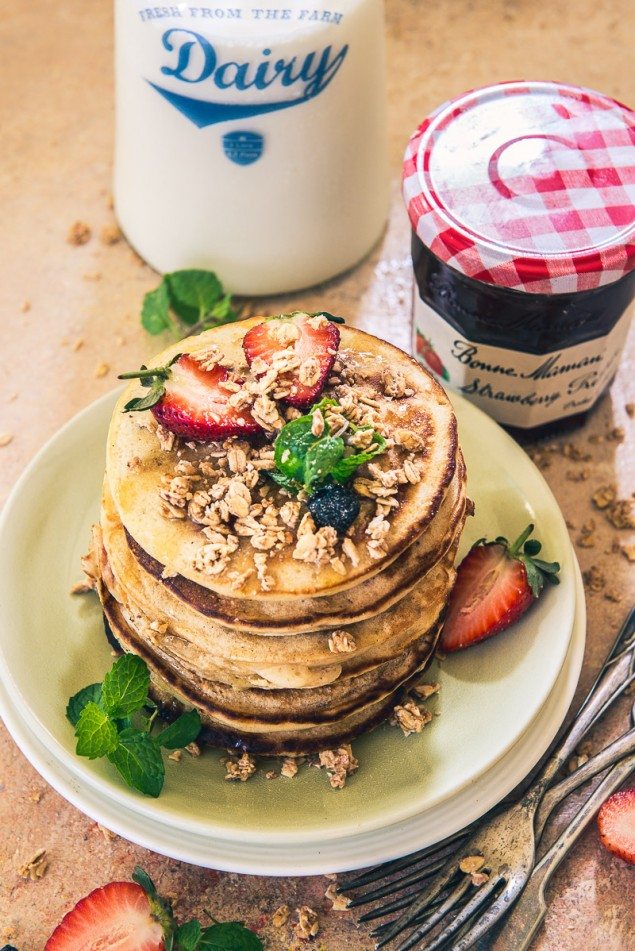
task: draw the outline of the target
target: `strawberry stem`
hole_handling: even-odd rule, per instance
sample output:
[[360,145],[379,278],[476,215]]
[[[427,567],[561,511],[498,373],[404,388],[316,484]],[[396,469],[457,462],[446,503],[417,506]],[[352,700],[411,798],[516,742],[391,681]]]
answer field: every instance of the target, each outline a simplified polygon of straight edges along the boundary
[[532,533],[535,527],[533,523],[530,523],[516,540],[510,548],[510,555],[517,555],[522,549],[524,544]]

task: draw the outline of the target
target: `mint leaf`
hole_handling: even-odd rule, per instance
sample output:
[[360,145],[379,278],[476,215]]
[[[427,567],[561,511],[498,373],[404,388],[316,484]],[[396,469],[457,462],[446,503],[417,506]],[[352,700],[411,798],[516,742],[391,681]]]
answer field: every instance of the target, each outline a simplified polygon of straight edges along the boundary
[[167,283],[170,305],[174,311],[185,324],[192,325],[202,320],[209,314],[223,296],[223,288],[218,278],[213,272],[197,269],[175,271],[165,275],[163,280]]
[[296,480],[291,478],[276,470],[267,470],[266,474],[282,488],[294,495],[296,495],[303,486]]
[[166,728],[154,737],[156,741],[162,747],[168,749],[179,749],[186,746],[197,738],[201,730],[202,725],[199,713],[195,710],[191,710],[181,715],[172,723]]
[[108,760],[113,764],[130,787],[155,798],[159,796],[164,784],[165,768],[159,747],[153,738],[146,732],[129,728],[123,730],[119,735],[119,744],[115,750],[108,754]]
[[126,717],[142,708],[147,701],[149,685],[149,671],[144,661],[139,657],[133,654],[123,654],[115,663],[104,679],[101,700],[104,710],[114,719]]
[[330,474],[335,481],[344,482],[348,480],[354,473],[359,466],[371,460],[377,455],[381,453],[385,450],[386,442],[384,438],[379,434],[375,432],[373,438],[373,442],[367,451],[360,452],[349,455],[341,459],[333,468]]
[[225,294],[213,307],[203,321],[204,328],[207,329],[226,323],[235,321],[239,319],[239,312],[233,307],[231,295]]
[[66,712],[66,716],[72,725],[76,726],[82,711],[89,702],[100,703],[102,686],[100,682],[85,687],[71,697],[67,705]]
[[277,469],[284,475],[301,483],[304,483],[304,467],[305,457],[310,447],[317,442],[317,438],[311,433],[312,420],[311,416],[304,416],[290,422],[285,425],[280,432],[274,444],[274,456]]
[[310,492],[315,483],[323,481],[334,469],[343,456],[345,448],[344,440],[340,437],[325,436],[309,447],[306,453],[304,463],[304,487],[306,491]]
[[172,322],[169,312],[170,303],[167,285],[164,279],[157,288],[149,292],[144,296],[141,315],[141,321],[144,328],[152,335],[156,335],[172,327]]
[[194,919],[179,926],[175,934],[175,940],[177,951],[197,951],[202,934],[202,928],[200,923]]
[[77,722],[75,734],[77,738],[76,753],[81,756],[85,756],[92,759],[111,754],[117,749],[118,741],[117,729],[108,716],[94,701],[88,701],[83,708]]
[[204,929],[197,951],[263,951],[263,944],[260,938],[253,932],[237,922],[217,923]]

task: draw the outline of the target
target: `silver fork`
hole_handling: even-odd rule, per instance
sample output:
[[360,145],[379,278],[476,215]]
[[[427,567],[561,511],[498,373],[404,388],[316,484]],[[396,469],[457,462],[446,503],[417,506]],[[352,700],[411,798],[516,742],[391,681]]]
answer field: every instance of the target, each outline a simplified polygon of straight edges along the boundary
[[[364,900],[374,900],[421,881],[437,872],[437,876],[414,902],[412,894],[403,896],[364,916],[366,920],[404,909],[401,916],[374,931],[379,938],[376,948],[383,947],[413,925],[415,929],[397,950],[408,951],[454,911],[458,911],[431,943],[424,945],[430,951],[443,946],[481,911],[480,919],[453,945],[453,951],[466,951],[509,909],[526,883],[534,864],[536,837],[534,831],[534,818],[549,785],[585,735],[633,679],[635,612],[633,608],[576,718],[556,752],[551,755],[538,778],[518,803],[472,827],[468,836],[457,836],[441,845],[440,850],[419,853],[417,859],[423,862],[416,869],[367,895]],[[461,856],[482,855],[489,873],[489,879],[477,889],[472,886],[470,876],[460,874],[459,863]],[[399,860],[385,868],[384,875],[407,868],[406,860]],[[578,771],[580,783],[596,774],[583,767]],[[341,889],[346,891],[361,883],[359,878]],[[543,811],[542,826],[547,817]],[[361,904],[359,897],[352,904]],[[556,804],[552,796],[551,809]]]

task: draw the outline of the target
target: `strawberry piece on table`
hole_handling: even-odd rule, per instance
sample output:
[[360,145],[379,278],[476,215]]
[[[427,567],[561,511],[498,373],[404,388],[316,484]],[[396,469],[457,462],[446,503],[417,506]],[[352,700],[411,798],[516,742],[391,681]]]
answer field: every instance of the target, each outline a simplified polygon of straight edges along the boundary
[[602,806],[599,811],[597,820],[601,840],[604,846],[613,854],[631,864],[635,864],[635,786],[617,792],[610,797]]
[[45,951],[120,951],[165,951],[164,928],[160,920],[161,912],[154,907],[154,902],[140,885],[132,882],[112,882],[93,891],[81,900],[63,919],[45,945]]
[[233,436],[249,436],[263,431],[247,409],[234,407],[228,402],[233,392],[222,385],[231,378],[230,370],[217,363],[206,369],[190,354],[179,355],[169,364],[163,367],[148,369],[142,366],[141,370],[120,375],[120,379],[140,379],[142,386],[149,387],[150,391],[146,397],[133,399],[124,407],[125,412],[151,409],[158,422],[172,432],[187,439],[202,441],[218,440]]
[[534,527],[530,524],[511,546],[505,538],[499,537],[493,542],[478,540],[458,567],[457,579],[449,601],[448,609],[438,648],[447,654],[470,646],[494,635],[517,621],[540,595],[546,581],[556,585],[559,581],[557,574],[560,567],[557,562],[547,563],[535,557],[541,550],[541,543],[534,539],[529,539]]
[[266,319],[249,330],[243,340],[243,348],[248,362],[257,377],[264,376],[269,370],[285,364],[285,352],[291,361],[291,368],[278,374],[277,381],[278,387],[287,391],[283,400],[288,404],[303,410],[318,400],[333,366],[340,340],[340,332],[336,325],[321,314],[313,315],[298,313]]

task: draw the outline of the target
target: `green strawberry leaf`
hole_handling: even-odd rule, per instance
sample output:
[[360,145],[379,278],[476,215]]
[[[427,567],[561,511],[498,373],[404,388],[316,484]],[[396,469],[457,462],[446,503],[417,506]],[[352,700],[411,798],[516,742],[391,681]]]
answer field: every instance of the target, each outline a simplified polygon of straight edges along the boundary
[[260,938],[253,932],[237,922],[228,922],[226,923],[217,923],[204,929],[197,951],[263,951],[263,944]]
[[141,658],[133,654],[124,654],[115,663],[104,679],[101,700],[104,709],[113,719],[126,717],[139,710],[144,706],[148,698],[149,680],[149,672],[147,666]]
[[165,279],[155,289],[149,292],[144,296],[141,315],[141,321],[144,328],[153,336],[171,328],[173,324],[169,313],[170,303],[167,285]]
[[182,748],[195,741],[201,731],[202,725],[200,716],[197,710],[191,710],[181,715],[167,727],[155,736],[155,740],[164,748],[173,750]]
[[168,289],[170,305],[174,311],[185,324],[192,325],[203,320],[208,316],[223,296],[223,288],[217,276],[212,272],[199,269],[187,269],[173,272],[165,275],[164,279]]
[[114,753],[118,745],[118,736],[116,727],[102,708],[92,701],[88,701],[84,706],[78,719],[75,732],[77,739],[76,754],[93,759]]
[[89,702],[93,702],[98,705],[100,704],[102,687],[101,683],[94,683],[83,688],[69,699],[66,710],[66,716],[72,725],[76,726],[82,711]]
[[155,798],[159,796],[164,784],[165,769],[159,746],[156,742],[147,732],[129,728],[122,731],[119,735],[119,743],[116,749],[108,755],[108,760],[113,764],[130,787]]
[[[160,380],[156,380],[151,386],[150,391],[145,397],[137,397],[133,398],[126,403],[122,412],[135,412],[148,410],[159,402],[165,392],[165,386]],[[142,386],[149,385],[144,381],[142,381]]]

